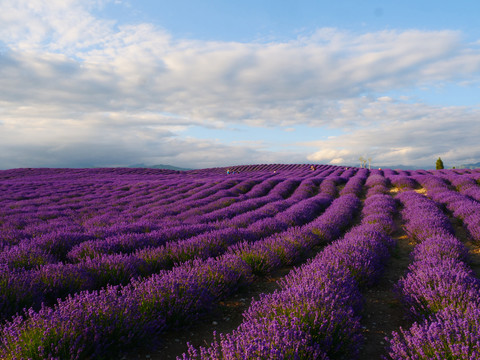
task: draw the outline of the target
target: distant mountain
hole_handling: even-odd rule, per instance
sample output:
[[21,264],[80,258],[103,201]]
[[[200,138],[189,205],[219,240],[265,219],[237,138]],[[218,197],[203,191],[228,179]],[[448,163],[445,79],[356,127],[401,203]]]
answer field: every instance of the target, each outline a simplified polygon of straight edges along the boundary
[[472,169],[480,168],[480,162],[476,162],[478,163],[464,164],[460,165],[459,168],[463,168]]
[[379,165],[374,166],[372,164],[372,169],[378,168],[385,169],[391,169],[396,170],[394,169],[405,170],[425,170],[434,169],[434,167],[432,166],[428,167],[424,167],[409,165],[398,165],[378,166]]
[[193,169],[177,167],[175,166],[161,164],[157,165],[146,165],[142,163],[143,164],[136,164],[127,166],[130,168],[146,168],[159,169],[163,169],[179,171],[186,171],[193,170]]

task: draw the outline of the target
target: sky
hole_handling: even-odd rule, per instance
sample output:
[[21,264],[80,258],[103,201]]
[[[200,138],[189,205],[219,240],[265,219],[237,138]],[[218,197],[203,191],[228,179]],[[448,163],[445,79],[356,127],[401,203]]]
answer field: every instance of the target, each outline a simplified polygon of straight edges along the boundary
[[372,166],[394,167],[398,165],[432,168],[439,156],[447,167],[480,162],[480,2],[463,0],[451,1],[357,1],[204,0],[149,1],[138,0],[0,0],[0,169],[31,167],[99,167],[166,164],[189,168],[205,168],[238,165],[278,163],[306,163],[360,166],[359,157],[372,158]]

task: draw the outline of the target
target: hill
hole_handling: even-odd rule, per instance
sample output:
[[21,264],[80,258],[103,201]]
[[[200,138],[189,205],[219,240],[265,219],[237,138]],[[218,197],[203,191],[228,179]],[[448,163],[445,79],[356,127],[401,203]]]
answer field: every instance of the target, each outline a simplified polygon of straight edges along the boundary
[[475,163],[465,164],[460,165],[460,169],[461,168],[473,169],[480,168],[480,162]]

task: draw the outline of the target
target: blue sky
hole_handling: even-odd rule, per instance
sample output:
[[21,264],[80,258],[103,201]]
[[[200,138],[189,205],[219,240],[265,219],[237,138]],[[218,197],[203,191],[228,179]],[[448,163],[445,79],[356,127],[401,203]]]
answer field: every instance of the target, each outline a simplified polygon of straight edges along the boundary
[[280,39],[287,40],[298,34],[310,32],[323,27],[334,27],[357,32],[376,31],[388,29],[399,29],[439,30],[448,29],[461,31],[473,41],[478,40],[479,31],[478,16],[480,5],[472,1],[358,1],[353,0],[327,1],[312,0],[290,1],[266,0],[226,1],[222,0],[212,1],[194,1],[188,0],[166,1],[110,2],[97,12],[100,16],[123,22],[149,22],[163,28],[179,37],[205,40],[234,41],[248,42],[266,39]]
[[374,165],[385,166],[406,165],[432,167],[439,155],[448,167],[480,161],[478,138],[480,131],[480,3],[469,1],[226,1],[16,0],[0,0],[0,169],[23,167],[41,167],[126,166],[132,164],[167,164],[196,168],[258,163],[308,163],[357,165],[359,156],[371,156]]

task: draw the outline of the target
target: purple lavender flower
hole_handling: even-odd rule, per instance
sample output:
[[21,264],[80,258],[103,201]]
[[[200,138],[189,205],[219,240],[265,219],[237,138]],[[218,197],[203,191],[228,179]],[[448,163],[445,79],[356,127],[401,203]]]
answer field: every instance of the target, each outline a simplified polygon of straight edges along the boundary
[[480,358],[480,310],[478,304],[469,304],[464,308],[448,307],[437,313],[429,319],[419,323],[414,323],[410,329],[406,330],[402,329],[398,332],[394,332],[391,339],[387,339],[389,342],[388,359],[398,360],[411,359],[450,359],[471,360]]

